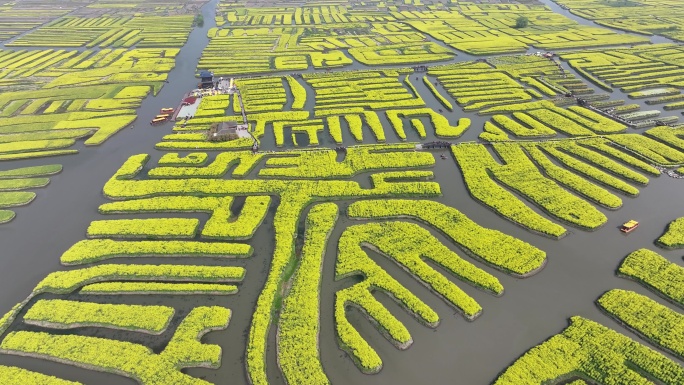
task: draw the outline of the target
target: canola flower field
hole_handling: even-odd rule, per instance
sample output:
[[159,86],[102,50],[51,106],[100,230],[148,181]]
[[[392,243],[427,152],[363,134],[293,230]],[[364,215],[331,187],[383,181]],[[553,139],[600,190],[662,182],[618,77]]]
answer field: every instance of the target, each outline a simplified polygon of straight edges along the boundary
[[[106,182],[78,193],[99,199],[86,215],[86,226],[70,229],[69,246],[42,255],[60,266],[28,280],[33,288],[19,294],[8,284],[3,287],[14,304],[0,313],[0,384],[115,384],[123,380],[146,385],[248,383],[253,385],[442,382],[448,380],[488,384],[684,384],[684,263],[684,212],[677,202],[684,166],[684,125],[679,120],[684,104],[684,48],[678,42],[678,4],[663,14],[665,5],[644,0],[557,0],[575,15],[597,23],[580,23],[536,1],[318,1],[206,0],[182,1],[99,0],[65,1],[61,7],[42,0],[16,0],[0,8],[0,243],[35,225],[14,219],[33,209],[37,198],[51,204],[62,199],[51,193],[89,151],[122,155]],[[180,75],[191,79],[207,70],[236,84],[202,97],[192,118],[128,130],[156,98],[177,105],[191,89],[170,88]],[[629,236],[618,231],[623,217],[646,209],[662,210]],[[247,134],[232,140],[212,140],[208,129],[223,124],[242,124]],[[116,140],[141,141],[155,137],[143,153],[110,144]],[[206,45],[199,57],[187,57],[194,44]],[[71,227],[69,217],[48,226]],[[652,35],[673,39],[653,44]]]

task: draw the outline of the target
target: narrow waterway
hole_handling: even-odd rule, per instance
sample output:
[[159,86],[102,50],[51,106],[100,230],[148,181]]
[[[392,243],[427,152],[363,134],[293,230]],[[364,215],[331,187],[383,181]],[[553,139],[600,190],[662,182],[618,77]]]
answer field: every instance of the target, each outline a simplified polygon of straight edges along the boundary
[[649,38],[652,44],[665,43],[669,43],[680,44],[680,43],[664,36],[656,35],[648,36],[603,25],[598,24],[592,21],[572,13],[570,9],[565,9],[552,0],[537,0],[539,1],[548,7],[555,13],[562,15],[579,23],[579,24],[608,29],[619,34],[626,34],[636,36]]
[[[334,282],[337,241],[346,226],[357,223],[342,217],[332,234],[325,257],[321,298],[321,354],[325,369],[334,384],[360,384],[397,385],[427,383],[490,384],[497,374],[528,349],[562,330],[570,316],[579,315],[595,320],[636,339],[633,335],[598,311],[593,302],[604,292],[614,288],[630,289],[656,299],[653,294],[636,283],[615,277],[614,273],[620,261],[631,251],[644,247],[655,248],[652,241],[661,234],[668,222],[684,215],[684,207],[674,203],[683,181],[665,177],[654,178],[637,199],[623,197],[624,207],[616,212],[607,212],[609,222],[595,233],[572,229],[569,236],[559,241],[537,236],[502,218],[470,198],[455,162],[447,151],[436,152],[435,175],[444,195],[438,201],[458,209],[483,226],[500,230],[531,243],[547,252],[549,263],[539,274],[523,280],[512,278],[471,259],[439,233],[432,233],[459,254],[499,278],[507,291],[501,298],[495,297],[452,279],[484,307],[483,315],[473,322],[467,322],[449,306],[390,262],[377,255],[371,257],[440,314],[442,321],[437,330],[422,326],[385,296],[377,296],[408,328],[414,338],[414,345],[406,351],[398,351],[357,312],[349,312],[350,320],[384,360],[384,369],[377,375],[363,375],[337,346],[332,309],[335,291],[348,282]],[[147,123],[163,107],[175,107],[180,97],[196,84],[195,67],[207,41],[206,30],[214,26],[214,10],[218,0],[213,0],[202,8],[206,26],[193,30],[160,94],[144,100],[135,126],[119,133],[100,146],[90,148],[80,145],[78,155],[7,163],[12,168],[51,163],[62,163],[65,171],[52,177],[49,187],[38,190],[38,196],[32,204],[17,209],[18,215],[11,223],[0,226],[0,280],[3,284],[0,308],[4,312],[26,297],[40,280],[52,272],[63,269],[58,262],[60,254],[82,238],[90,221],[105,218],[97,213],[97,207],[105,201],[100,188],[129,156],[141,153],[152,153],[151,166],[163,155],[153,147],[170,130],[171,124],[151,128]],[[217,384],[246,384],[244,353],[253,307],[268,272],[273,243],[273,214],[278,202],[273,202],[269,216],[250,243],[256,248],[252,259],[231,263],[247,268],[247,277],[238,295],[226,297],[194,296],[179,298],[135,296],[115,299],[122,302],[171,305],[185,314],[195,305],[219,305],[234,309],[228,330],[208,334],[202,341],[223,346],[223,362],[219,370],[191,369],[187,372]],[[122,377],[34,359],[0,355],[0,364],[20,366],[88,384],[115,385],[136,383]],[[472,127],[459,141],[475,140],[486,118],[456,109],[445,114],[453,125],[461,116],[473,119]],[[411,81],[428,106],[436,110],[443,108],[421,80],[422,74],[414,74]],[[268,354],[269,375],[273,385],[283,384],[275,364],[273,343]],[[642,223],[638,230],[626,237],[616,228],[628,219],[637,219]],[[681,263],[682,252],[660,250],[669,260]],[[140,339],[142,343],[158,351],[163,347],[153,339]],[[399,138],[386,126],[387,142],[398,142]],[[452,62],[474,60],[471,56],[460,53]],[[131,335],[103,332],[107,338],[127,338]],[[549,0],[540,0],[559,13],[565,12]],[[306,85],[309,95],[306,108],[313,109],[312,90]],[[354,178],[365,186],[369,185],[368,174]],[[273,139],[265,138],[264,149],[274,149]],[[594,24],[566,12],[568,17],[588,25]],[[410,139],[418,138],[407,123],[405,128]],[[354,141],[346,131],[344,145],[354,145]],[[321,139],[321,145],[335,146],[329,139]],[[358,64],[341,69],[371,68]],[[428,141],[437,138],[428,130]],[[438,156],[443,153],[449,155],[444,161]],[[249,175],[252,179],[258,172],[258,168]],[[204,219],[206,215],[187,215]],[[366,128],[363,134],[372,137]],[[616,92],[614,98],[624,97]]]
[[195,28],[191,33],[187,43],[181,50],[176,60],[176,66],[168,75],[169,81],[156,97],[146,97],[138,111],[138,118],[131,128],[126,128],[99,146],[89,147],[79,143],[76,147],[81,153],[74,155],[9,162],[0,165],[4,169],[56,163],[64,164],[63,172],[50,178],[50,183],[46,188],[35,190],[38,196],[29,206],[16,208],[17,216],[12,222],[0,226],[0,242],[2,249],[0,260],[0,280],[3,284],[3,294],[0,298],[0,309],[8,310],[26,297],[40,280],[50,273],[61,269],[58,256],[70,246],[84,238],[87,226],[97,215],[97,207],[106,201],[101,192],[102,187],[128,157],[141,153],[151,153],[154,159],[158,159],[162,154],[154,150],[154,146],[170,129],[170,124],[154,127],[147,123],[164,107],[176,107],[183,94],[196,86],[195,68],[202,51],[208,42],[205,31],[215,25],[214,10],[217,0],[212,0],[201,9],[207,24],[202,28]]

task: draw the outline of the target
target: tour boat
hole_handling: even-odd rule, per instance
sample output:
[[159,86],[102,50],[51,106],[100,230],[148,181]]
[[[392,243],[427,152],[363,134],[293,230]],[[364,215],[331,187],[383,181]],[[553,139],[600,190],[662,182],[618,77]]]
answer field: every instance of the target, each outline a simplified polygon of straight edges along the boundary
[[160,108],[160,113],[163,114],[171,114],[175,111],[174,110],[173,108],[162,108],[161,110]]
[[632,231],[638,227],[639,224],[640,223],[634,220],[631,220],[625,223],[620,227],[620,231],[625,232],[623,233],[628,233]]
[[154,118],[150,123],[152,125],[162,124],[168,120],[168,117],[160,117],[162,118],[156,117],[158,118]]

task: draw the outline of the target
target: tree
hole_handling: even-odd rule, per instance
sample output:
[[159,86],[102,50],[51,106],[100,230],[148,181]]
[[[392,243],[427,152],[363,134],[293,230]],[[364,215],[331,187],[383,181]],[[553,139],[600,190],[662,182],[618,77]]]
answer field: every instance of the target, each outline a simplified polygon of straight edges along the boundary
[[193,26],[203,27],[204,23],[204,19],[202,14],[197,14],[193,22]]
[[529,19],[526,17],[521,15],[517,18],[515,28],[523,28],[527,27],[529,23]]

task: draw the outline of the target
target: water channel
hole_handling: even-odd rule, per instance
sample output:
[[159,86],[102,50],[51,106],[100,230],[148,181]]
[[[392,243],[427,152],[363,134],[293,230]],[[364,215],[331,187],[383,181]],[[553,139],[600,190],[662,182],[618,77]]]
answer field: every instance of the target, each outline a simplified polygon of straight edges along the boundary
[[[482,305],[484,312],[475,322],[467,322],[449,306],[393,264],[374,254],[370,256],[436,311],[443,321],[435,330],[421,326],[387,297],[377,296],[407,326],[415,342],[409,350],[399,351],[386,341],[359,312],[350,312],[351,321],[378,352],[384,361],[384,369],[377,375],[363,375],[338,347],[335,340],[332,308],[334,293],[349,283],[333,281],[337,241],[350,220],[341,218],[330,239],[323,270],[321,317],[321,355],[326,372],[334,384],[367,384],[388,385],[426,383],[489,384],[496,378],[497,374],[528,349],[562,330],[570,316],[580,315],[599,322],[631,337],[636,337],[601,313],[593,303],[605,291],[615,288],[629,289],[656,299],[655,295],[633,282],[615,277],[615,271],[620,261],[630,252],[643,247],[654,248],[653,242],[672,219],[684,216],[684,206],[675,203],[682,186],[680,180],[666,177],[653,178],[638,198],[623,197],[624,205],[618,212],[607,212],[608,223],[593,233],[570,228],[570,235],[558,241],[535,235],[501,218],[469,196],[455,163],[450,156],[443,161],[435,151],[436,163],[434,171],[443,193],[438,201],[458,209],[483,226],[496,229],[529,242],[547,252],[548,264],[539,274],[523,280],[513,278],[468,259],[501,279],[506,294],[497,298],[453,280]],[[159,95],[144,100],[134,127],[125,129],[98,147],[79,146],[79,155],[13,162],[9,169],[52,162],[64,164],[64,172],[51,178],[50,187],[39,190],[34,203],[18,209],[16,220],[0,227],[0,280],[3,286],[0,308],[4,312],[25,298],[40,280],[51,272],[63,269],[58,262],[60,254],[83,237],[91,220],[106,218],[97,213],[97,207],[106,201],[99,189],[129,156],[141,153],[152,153],[151,166],[163,155],[153,147],[171,126],[151,127],[146,124],[160,108],[175,106],[182,95],[196,84],[194,76],[197,61],[208,42],[205,31],[214,26],[214,10],[218,0],[213,0],[202,9],[206,26],[194,30],[177,58],[176,65]],[[223,361],[220,370],[191,369],[187,372],[217,384],[246,384],[244,352],[253,306],[265,279],[273,246],[272,212],[250,243],[256,248],[254,258],[236,263],[247,268],[247,277],[238,295],[226,297],[194,296],[183,298],[132,296],[117,298],[112,302],[171,305],[184,315],[195,305],[222,305],[234,310],[228,330],[208,334],[202,341],[223,346]],[[35,359],[0,355],[0,364],[18,366],[89,384],[135,384],[130,379]],[[124,339],[145,344],[158,352],[164,346],[158,342],[169,338],[168,333],[158,338],[142,338],[131,333],[84,330],[85,334]],[[412,82],[429,107],[442,108],[421,82],[412,75]],[[268,360],[270,381],[274,385],[283,383],[275,364],[274,344],[271,343]],[[457,111],[445,114],[454,124],[457,118],[466,116],[473,119],[473,127],[481,128],[486,118]],[[637,231],[627,236],[616,230],[627,219],[637,219],[642,223]],[[567,12],[548,0],[541,0],[555,11],[584,24],[594,24]],[[681,264],[682,251],[659,251],[669,259]],[[459,141],[475,140],[480,131],[472,127]],[[364,185],[369,185],[367,174],[354,178]],[[470,56],[459,53],[454,61],[472,60]],[[15,329],[40,330],[16,322]],[[388,143],[399,140],[387,129]],[[91,300],[99,299],[73,295],[68,298]],[[263,148],[271,149],[273,145],[266,137]],[[444,244],[451,245],[442,235],[434,233]],[[418,137],[407,130],[410,141]],[[344,144],[354,144],[348,134]],[[186,215],[205,219],[207,215]],[[455,252],[465,256],[456,246]]]

